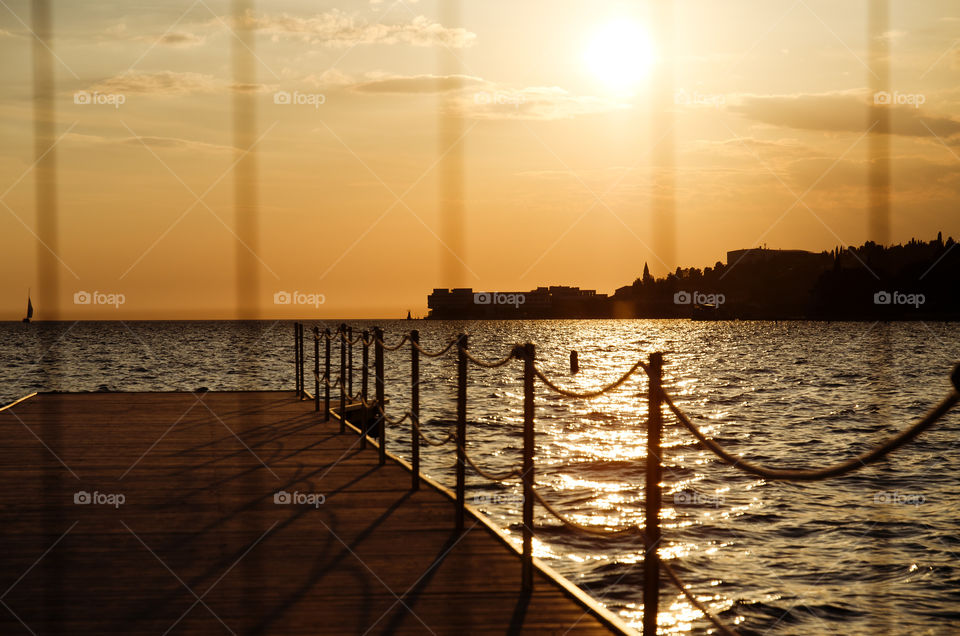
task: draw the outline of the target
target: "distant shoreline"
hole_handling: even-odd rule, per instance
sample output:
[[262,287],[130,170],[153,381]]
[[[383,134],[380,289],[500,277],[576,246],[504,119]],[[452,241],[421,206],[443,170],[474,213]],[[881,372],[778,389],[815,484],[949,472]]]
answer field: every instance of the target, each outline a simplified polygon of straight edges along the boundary
[[325,322],[333,324],[352,321],[377,322],[470,322],[527,321],[531,322],[576,320],[583,321],[646,321],[650,320],[677,321],[685,321],[693,323],[726,322],[817,322],[826,323],[841,322],[845,323],[862,322],[866,323],[877,322],[960,322],[960,317],[874,318],[815,318],[797,317],[779,318],[727,317],[715,319],[694,319],[687,317],[659,317],[486,317],[480,318],[462,317],[426,318],[408,320],[404,318],[385,317],[343,318],[267,318],[249,319],[213,318],[173,319],[151,318],[118,320],[120,319],[68,319],[51,321],[33,320],[26,326],[19,319],[0,320],[0,324],[12,324],[23,325],[23,329],[29,329],[30,325],[45,324],[85,323],[182,322],[282,322],[287,323],[298,322]]

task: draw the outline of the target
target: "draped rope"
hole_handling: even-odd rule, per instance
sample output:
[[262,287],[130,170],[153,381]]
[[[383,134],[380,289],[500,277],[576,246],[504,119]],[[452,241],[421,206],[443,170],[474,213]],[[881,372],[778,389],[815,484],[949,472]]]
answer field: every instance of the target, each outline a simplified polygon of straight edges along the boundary
[[499,483],[503,483],[512,478],[522,476],[519,470],[514,468],[504,473],[497,474],[488,472],[480,468],[470,457],[464,448],[463,454],[468,464],[480,475],[486,479]]
[[441,441],[432,440],[424,434],[418,423],[414,419],[410,419],[419,436],[422,439],[428,444],[434,446],[441,446],[454,439],[455,435],[453,431],[448,432],[447,436]]
[[399,343],[393,346],[388,346],[385,341],[379,338],[375,338],[376,341],[380,343],[385,351],[394,351],[398,350],[407,342],[409,338],[409,334],[404,334]]
[[533,496],[549,513],[560,521],[566,526],[583,533],[600,536],[636,534],[643,537],[643,530],[636,525],[632,525],[610,529],[593,526],[587,526],[571,520],[565,516],[548,503],[536,489],[532,487]]
[[619,378],[610,384],[595,391],[577,392],[560,387],[554,383],[535,367],[534,370],[535,375],[548,387],[552,390],[567,397],[583,399],[596,397],[602,395],[615,389],[625,382],[639,369],[648,370],[646,365],[642,361],[638,361]]
[[442,349],[438,351],[432,352],[426,350],[418,343],[414,341],[413,345],[422,355],[433,358],[439,357],[443,355],[453,348],[459,340],[455,339],[449,343]]
[[666,573],[673,583],[694,606],[715,626],[726,636],[737,636],[737,633],[726,626],[715,616],[709,611],[707,607],[698,600],[677,575],[669,564],[665,561],[661,559],[660,563]]
[[845,474],[860,469],[881,458],[905,444],[930,427],[960,401],[960,395],[955,390],[938,404],[920,420],[871,450],[848,460],[821,469],[779,469],[756,464],[731,454],[716,442],[706,436],[683,412],[664,391],[663,395],[664,401],[678,419],[700,442],[705,448],[711,451],[728,464],[743,471],[772,480],[811,481],[820,480]]
[[492,361],[484,361],[473,356],[468,349],[464,349],[464,351],[466,358],[478,366],[491,369],[501,367],[515,359],[519,359],[517,356],[517,348],[515,347],[507,356],[501,359]]

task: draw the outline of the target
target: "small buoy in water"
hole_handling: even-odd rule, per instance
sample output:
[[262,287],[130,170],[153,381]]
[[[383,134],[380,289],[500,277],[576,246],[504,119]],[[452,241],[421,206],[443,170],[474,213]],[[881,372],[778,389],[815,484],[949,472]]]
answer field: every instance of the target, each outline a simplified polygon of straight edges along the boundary
[[570,368],[571,374],[576,374],[579,370],[578,354],[575,350],[570,352]]

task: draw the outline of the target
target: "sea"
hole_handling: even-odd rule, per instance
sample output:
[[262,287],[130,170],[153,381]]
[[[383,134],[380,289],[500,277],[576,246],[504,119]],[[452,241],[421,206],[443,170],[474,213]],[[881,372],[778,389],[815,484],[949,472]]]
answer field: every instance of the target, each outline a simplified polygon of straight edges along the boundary
[[[697,598],[725,623],[743,634],[960,634],[960,413],[951,412],[929,431],[881,461],[849,475],[808,483],[770,482],[728,466],[702,447],[665,411],[661,554]],[[461,333],[468,333],[472,354],[487,360],[502,358],[516,344],[535,343],[538,367],[556,384],[579,392],[602,387],[654,352],[664,353],[664,388],[697,425],[732,453],[772,467],[813,468],[833,464],[865,451],[915,421],[951,391],[950,372],[960,360],[960,324],[937,322],[695,322],[684,320],[535,320],[527,321],[346,321],[357,335],[378,325],[390,345],[417,328],[424,348],[437,350]],[[111,391],[290,390],[294,389],[294,326],[290,321],[111,321],[107,322],[0,323],[3,366],[0,399],[4,404],[34,391]],[[536,487],[558,511],[580,524],[611,528],[643,523],[646,450],[647,380],[641,372],[612,392],[588,400],[565,397],[536,382]],[[587,536],[567,528],[538,505],[535,554],[637,629],[642,619],[643,547],[634,536]],[[523,395],[521,362],[494,369],[468,367],[468,453],[483,469],[499,473],[520,466]],[[456,356],[454,350],[440,358],[421,358],[421,415],[424,433],[436,440],[451,431],[456,419]],[[467,499],[518,542],[522,496],[519,484],[490,482],[469,470]],[[666,634],[710,634],[713,626],[675,589],[664,583],[660,601],[660,632]],[[399,418],[410,406],[410,351],[385,352],[387,414]],[[443,484],[454,484],[453,446],[422,447],[423,471]],[[387,432],[388,449],[409,457],[409,430]],[[354,391],[359,391],[361,347],[354,346]],[[340,321],[306,321],[307,328],[336,329]],[[570,351],[578,352],[580,372],[570,373]],[[313,367],[313,346],[307,339],[307,365]]]

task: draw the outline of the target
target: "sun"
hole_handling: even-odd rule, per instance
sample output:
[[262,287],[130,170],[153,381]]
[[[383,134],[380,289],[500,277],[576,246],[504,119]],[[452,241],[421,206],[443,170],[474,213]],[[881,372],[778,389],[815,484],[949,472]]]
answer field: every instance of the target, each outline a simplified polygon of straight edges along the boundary
[[609,21],[596,29],[588,43],[583,56],[584,63],[588,71],[610,91],[621,94],[632,94],[649,73],[655,59],[654,47],[649,34],[641,25],[626,17]]

